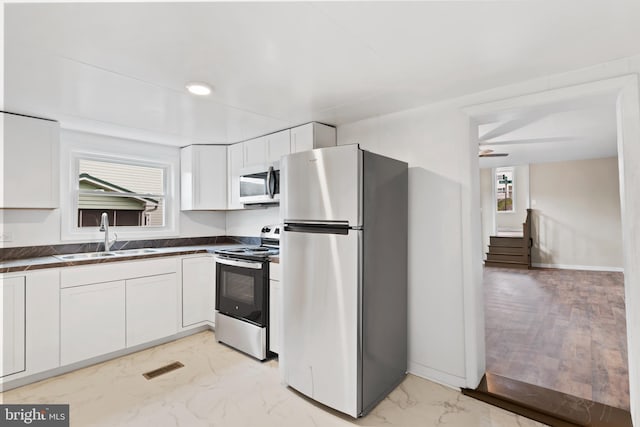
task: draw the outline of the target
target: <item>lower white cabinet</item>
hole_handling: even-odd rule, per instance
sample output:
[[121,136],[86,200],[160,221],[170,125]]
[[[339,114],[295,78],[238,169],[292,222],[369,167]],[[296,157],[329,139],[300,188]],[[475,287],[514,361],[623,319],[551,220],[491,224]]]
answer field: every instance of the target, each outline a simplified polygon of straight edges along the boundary
[[0,279],[0,294],[2,310],[0,330],[2,334],[0,342],[0,377],[2,377],[20,372],[25,370],[25,305],[26,301],[25,294],[25,276],[18,277],[4,278]]
[[188,258],[183,258],[182,263],[182,327],[186,327],[206,321],[214,322],[216,276],[215,265],[215,260],[211,255]]
[[279,263],[271,263],[270,266],[269,303],[269,351],[276,353],[280,353],[280,348],[282,324],[282,291],[280,278],[281,276],[281,268]]
[[125,348],[125,280],[109,282],[61,289],[61,364],[66,365],[119,350]]
[[175,334],[178,326],[178,286],[176,273],[126,280],[126,347],[131,347]]
[[32,272],[26,272],[21,275],[10,274],[0,277],[0,305],[2,309],[0,316],[0,382],[8,381],[52,369],[60,365],[59,353],[60,337],[60,293],[58,269],[45,269]]

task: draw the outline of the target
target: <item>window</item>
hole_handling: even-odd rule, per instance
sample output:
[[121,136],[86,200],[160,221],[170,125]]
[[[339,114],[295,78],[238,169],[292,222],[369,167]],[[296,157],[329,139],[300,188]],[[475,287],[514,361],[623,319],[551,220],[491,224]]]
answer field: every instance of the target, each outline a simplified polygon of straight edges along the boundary
[[165,223],[165,168],[79,158],[78,163],[77,187],[78,189],[76,223],[79,228],[99,226],[102,213],[107,213],[110,225],[120,227],[124,226],[135,227],[163,227]]
[[496,212],[514,212],[514,173],[513,168],[497,168],[495,174],[495,188]]

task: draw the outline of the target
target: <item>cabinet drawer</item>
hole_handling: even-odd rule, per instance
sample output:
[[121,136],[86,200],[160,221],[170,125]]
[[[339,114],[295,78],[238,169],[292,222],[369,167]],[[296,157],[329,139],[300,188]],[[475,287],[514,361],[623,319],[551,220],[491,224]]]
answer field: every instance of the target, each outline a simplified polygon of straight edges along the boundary
[[273,263],[273,262],[269,264],[270,280],[280,281],[281,279],[281,264],[279,263]]
[[65,288],[90,284],[129,279],[139,277],[143,277],[164,274],[177,273],[179,259],[175,257],[162,258],[135,261],[115,262],[65,268],[61,270],[61,288]]

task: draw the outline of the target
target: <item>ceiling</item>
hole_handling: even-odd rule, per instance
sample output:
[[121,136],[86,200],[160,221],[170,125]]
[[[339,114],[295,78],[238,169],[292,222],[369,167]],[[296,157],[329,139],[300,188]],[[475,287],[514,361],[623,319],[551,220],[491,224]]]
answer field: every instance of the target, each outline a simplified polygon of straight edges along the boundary
[[515,108],[502,111],[496,120],[478,125],[478,143],[480,149],[492,149],[494,154],[509,153],[504,157],[483,157],[479,159],[480,168],[484,168],[610,157],[617,157],[617,137],[616,98],[612,95],[598,95],[573,99],[553,104],[542,105],[535,108]]
[[[336,125],[550,74],[562,72],[640,53],[640,1],[558,1],[466,2],[326,2],[112,3],[16,3],[5,5],[5,106],[7,110],[59,119],[63,126],[139,135],[143,139],[173,145],[235,142],[313,120]],[[213,95],[200,99],[186,93],[184,84],[195,79],[214,85]],[[575,115],[564,118],[578,120]]]

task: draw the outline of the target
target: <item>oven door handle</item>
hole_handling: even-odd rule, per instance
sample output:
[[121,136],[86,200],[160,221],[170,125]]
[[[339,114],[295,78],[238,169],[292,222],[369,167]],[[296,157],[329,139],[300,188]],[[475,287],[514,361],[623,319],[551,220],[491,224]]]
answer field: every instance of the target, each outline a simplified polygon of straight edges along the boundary
[[254,269],[262,269],[262,263],[258,262],[244,261],[234,260],[226,258],[218,257],[216,260],[216,262],[221,264],[239,267]]

